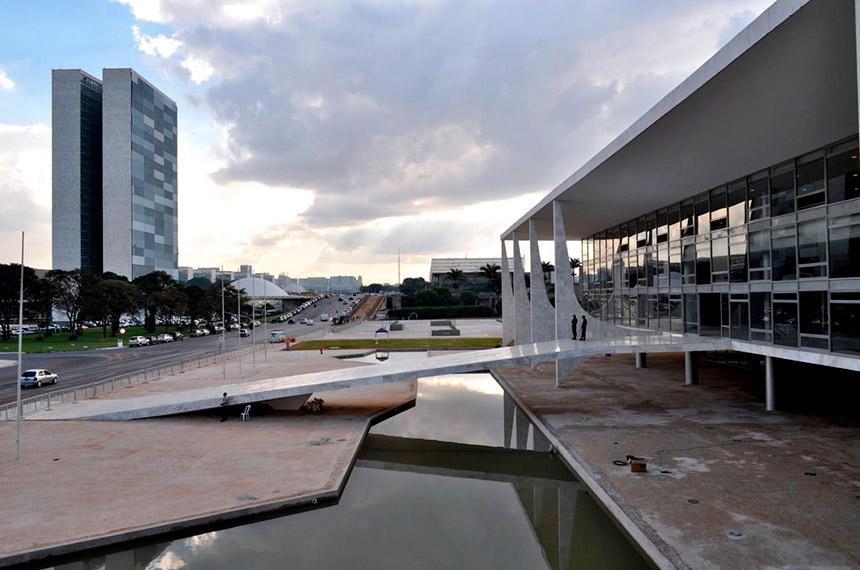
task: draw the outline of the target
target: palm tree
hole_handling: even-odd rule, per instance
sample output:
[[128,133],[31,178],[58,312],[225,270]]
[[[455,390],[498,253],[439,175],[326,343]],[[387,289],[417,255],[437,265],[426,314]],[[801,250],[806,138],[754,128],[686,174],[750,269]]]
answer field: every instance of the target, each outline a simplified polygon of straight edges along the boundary
[[500,283],[500,265],[489,263],[479,268],[479,274],[487,280],[490,286],[490,290],[498,294],[501,288]]
[[449,270],[445,277],[445,281],[451,281],[456,292],[459,296],[459,291],[460,285],[466,281],[466,278],[462,270],[454,268]]
[[569,258],[570,267],[572,271],[572,273],[577,269],[581,268],[582,266],[581,262],[579,258]]
[[550,276],[555,270],[554,266],[551,262],[543,261],[542,260],[541,265],[545,284],[549,284],[551,280]]

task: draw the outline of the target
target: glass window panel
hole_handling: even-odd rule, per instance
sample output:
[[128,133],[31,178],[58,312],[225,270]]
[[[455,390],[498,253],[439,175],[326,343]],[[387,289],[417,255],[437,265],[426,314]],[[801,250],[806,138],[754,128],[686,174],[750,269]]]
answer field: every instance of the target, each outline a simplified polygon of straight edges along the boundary
[[852,354],[860,354],[860,303],[844,303],[834,300],[830,305],[832,350],[836,352],[842,352]]
[[796,347],[798,344],[798,330],[797,303],[785,302],[773,302],[774,331],[774,343],[778,345]]
[[798,160],[796,176],[797,182],[797,206],[798,210],[804,209],[823,204],[825,200],[824,161],[823,157],[808,161]]
[[851,221],[847,225],[830,229],[830,276],[834,278],[855,277],[860,276],[860,215],[843,218]]
[[695,209],[693,203],[687,203],[681,206],[680,215],[681,236],[688,236],[695,235]]
[[795,183],[793,163],[787,163],[773,169],[770,177],[771,213],[773,217],[794,212],[795,208],[794,200],[795,198]]
[[750,281],[761,280],[770,280],[771,259],[770,242],[770,230],[749,233],[749,255]]
[[668,223],[668,212],[664,211],[657,214],[657,230],[656,232],[657,236],[656,243],[662,243],[667,242],[669,238]]
[[746,195],[747,191],[745,181],[743,180],[738,183],[731,184],[727,197],[728,217],[730,227],[740,227],[746,223]]
[[712,240],[712,281],[716,283],[728,281],[728,238],[719,238]]
[[728,226],[727,215],[727,199],[725,187],[711,191],[710,200],[711,217],[710,228],[712,230],[724,229]]
[[710,211],[708,198],[707,196],[697,199],[695,206],[696,220],[696,233],[699,235],[707,234],[710,230]]
[[769,178],[767,171],[764,171],[749,177],[748,189],[749,221],[766,218],[770,216],[770,201]]
[[794,280],[797,278],[797,269],[795,237],[793,228],[789,230],[774,230],[772,238],[772,277],[773,281]]
[[671,295],[669,298],[669,309],[670,331],[681,332],[683,329],[682,308],[681,295]]
[[734,283],[747,282],[747,235],[738,235],[729,238],[730,244],[729,267],[730,277],[730,281]]
[[750,322],[751,328],[767,330],[771,330],[772,324],[772,315],[770,293],[766,292],[754,292],[750,294]]
[[860,197],[860,177],[858,177],[858,151],[857,147],[837,153],[827,158],[827,196],[828,202],[833,203]]
[[[826,255],[827,249],[825,220],[821,219],[798,223],[798,252],[799,274],[801,278],[826,276]],[[804,266],[804,264],[822,264],[812,267]]]
[[703,243],[696,244],[696,283],[700,285],[711,283],[710,276],[711,276],[710,245],[707,241]]
[[684,320],[685,324],[684,331],[692,333],[698,333],[698,299],[696,294],[683,294],[684,308]]
[[799,292],[800,314],[800,334],[826,335],[829,334],[827,291]]
[[681,271],[682,273],[681,251],[681,247],[676,246],[670,247],[669,254],[669,275],[670,285],[675,286],[682,284]]
[[680,221],[680,213],[676,205],[675,209],[670,209],[668,214],[669,234],[669,241],[675,241],[679,240],[681,236]]
[[683,284],[696,284],[696,248],[695,244],[691,244],[683,246]]

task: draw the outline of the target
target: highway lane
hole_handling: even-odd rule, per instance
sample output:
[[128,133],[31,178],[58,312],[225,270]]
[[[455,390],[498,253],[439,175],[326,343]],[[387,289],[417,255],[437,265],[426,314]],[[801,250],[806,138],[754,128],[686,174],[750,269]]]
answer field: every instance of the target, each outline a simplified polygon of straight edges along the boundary
[[[59,375],[59,384],[24,390],[22,396],[26,398],[50,391],[112,378],[145,369],[201,357],[221,350],[221,335],[191,338],[186,335],[185,339],[177,342],[137,348],[126,347],[94,350],[42,353],[28,353],[23,355],[23,369],[46,368]],[[346,306],[335,297],[319,300],[316,307],[311,305],[296,316],[296,324],[274,323],[258,326],[253,335],[256,345],[266,342],[266,331],[282,330],[290,337],[300,337],[331,327],[331,321],[325,322],[319,320],[321,314],[328,313],[330,317],[343,312]],[[16,396],[17,365],[0,367],[0,405],[15,401]],[[251,344],[253,338],[240,338],[237,330],[226,333],[226,350],[233,350]],[[298,324],[298,320],[304,317],[315,319],[312,326]],[[2,354],[0,359],[16,362],[17,354]]]

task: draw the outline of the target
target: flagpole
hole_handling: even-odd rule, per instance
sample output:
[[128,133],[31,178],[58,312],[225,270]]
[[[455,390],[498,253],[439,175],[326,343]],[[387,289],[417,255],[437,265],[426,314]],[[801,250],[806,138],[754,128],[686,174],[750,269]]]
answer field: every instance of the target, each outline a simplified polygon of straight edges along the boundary
[[23,316],[23,298],[24,276],[24,232],[22,232],[21,245],[21,269],[20,280],[19,303],[18,349],[17,378],[16,384],[17,404],[16,433],[16,460],[20,459],[20,443],[22,410],[21,387],[22,363]]

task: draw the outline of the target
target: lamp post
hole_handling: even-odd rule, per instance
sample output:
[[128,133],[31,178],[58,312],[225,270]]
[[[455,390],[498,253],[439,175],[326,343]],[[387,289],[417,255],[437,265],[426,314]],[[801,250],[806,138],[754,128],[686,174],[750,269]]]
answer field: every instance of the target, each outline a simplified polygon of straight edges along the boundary
[[221,344],[222,360],[222,377],[226,380],[226,346],[227,330],[225,304],[225,292],[224,281],[222,277],[221,281],[222,313],[222,335],[220,340]]
[[21,245],[21,269],[20,280],[19,303],[18,351],[17,375],[16,388],[17,413],[16,422],[16,460],[20,459],[20,445],[21,423],[23,412],[22,406],[21,391],[22,357],[23,321],[23,299],[24,277],[24,232],[22,232]]

